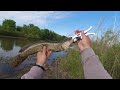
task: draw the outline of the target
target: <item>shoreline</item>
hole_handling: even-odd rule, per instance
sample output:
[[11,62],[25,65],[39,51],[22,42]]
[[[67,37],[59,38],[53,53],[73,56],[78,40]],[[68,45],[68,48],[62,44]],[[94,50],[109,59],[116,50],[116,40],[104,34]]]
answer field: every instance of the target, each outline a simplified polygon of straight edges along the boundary
[[20,37],[8,36],[0,35],[0,37],[1,37],[5,38],[3,37],[8,38],[13,38],[24,39],[29,39],[24,37]]
[[36,40],[43,41],[44,43],[44,41],[48,42],[59,43],[62,41],[58,41],[46,40],[39,40],[39,38],[30,38],[24,37],[20,37],[8,36],[0,35],[0,39],[2,37],[3,38],[7,38],[20,39],[27,39]]
[[0,35],[0,37],[6,38],[10,38],[19,39],[33,39],[34,40],[35,39],[36,40],[40,38],[35,38],[23,37],[18,37],[10,36]]

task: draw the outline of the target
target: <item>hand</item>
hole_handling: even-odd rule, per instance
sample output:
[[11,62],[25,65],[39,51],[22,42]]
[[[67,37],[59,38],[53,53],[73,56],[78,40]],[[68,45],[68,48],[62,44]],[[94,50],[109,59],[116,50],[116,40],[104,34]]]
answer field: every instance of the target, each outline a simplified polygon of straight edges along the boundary
[[36,64],[42,65],[42,67],[45,63],[47,59],[50,55],[52,52],[52,51],[47,50],[46,46],[44,46],[42,50],[43,51],[38,52],[37,55],[37,59]]
[[82,51],[87,48],[91,48],[90,45],[90,38],[83,33],[85,32],[81,32],[82,38],[83,39],[78,42],[78,46],[80,50],[81,51]]

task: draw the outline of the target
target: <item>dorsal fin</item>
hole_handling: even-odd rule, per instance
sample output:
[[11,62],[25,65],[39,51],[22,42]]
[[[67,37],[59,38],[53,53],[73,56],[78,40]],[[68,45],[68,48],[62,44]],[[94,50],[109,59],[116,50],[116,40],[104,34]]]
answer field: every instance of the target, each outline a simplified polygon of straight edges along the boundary
[[34,44],[29,43],[31,44],[28,44],[23,47],[19,50],[19,54],[20,53],[24,51],[29,47]]
[[[24,46],[19,50],[19,53],[21,53],[25,51],[26,49],[35,44],[42,43],[47,43],[45,42],[50,43],[51,43],[50,41],[46,41],[46,42],[42,40],[38,41],[35,41]],[[52,43],[58,43],[58,42],[61,43],[58,41],[52,41]]]
[[28,44],[23,47],[19,50],[19,53],[24,52],[26,49],[34,44],[41,43],[45,42],[43,41],[35,41],[33,42]]

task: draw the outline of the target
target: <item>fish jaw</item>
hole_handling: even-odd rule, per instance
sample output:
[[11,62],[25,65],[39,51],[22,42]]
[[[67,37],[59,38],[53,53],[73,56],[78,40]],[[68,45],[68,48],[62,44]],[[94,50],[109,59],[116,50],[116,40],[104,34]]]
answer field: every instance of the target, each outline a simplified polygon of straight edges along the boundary
[[61,45],[64,50],[67,50],[73,42],[73,40],[70,40],[65,42]]

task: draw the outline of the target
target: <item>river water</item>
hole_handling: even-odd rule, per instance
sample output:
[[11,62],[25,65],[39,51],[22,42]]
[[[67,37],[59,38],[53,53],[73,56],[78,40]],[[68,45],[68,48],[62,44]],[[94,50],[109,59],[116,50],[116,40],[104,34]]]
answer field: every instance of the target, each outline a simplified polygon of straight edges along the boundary
[[[16,68],[14,69],[7,65],[3,64],[4,61],[8,60],[13,57],[17,55],[18,55],[20,49],[24,46],[28,44],[33,42],[35,40],[22,39],[16,38],[0,37],[0,73],[7,73],[16,72],[14,71],[19,70],[25,67],[26,66],[28,66],[35,63],[36,58],[36,54],[34,55],[29,56],[29,57]],[[60,52],[53,52],[50,56],[47,61],[47,64],[51,65],[55,60],[56,58],[60,57],[64,58],[67,54],[67,53],[66,51],[62,51]]]

